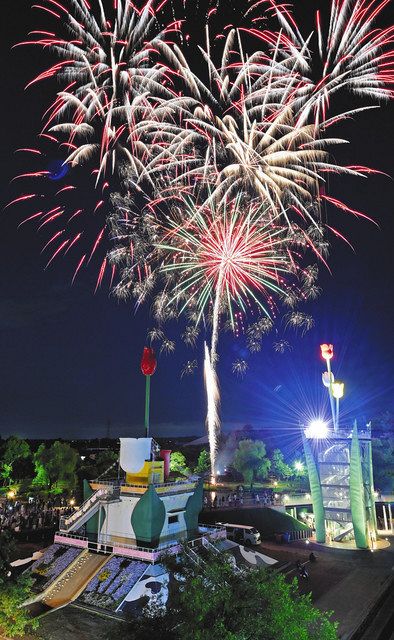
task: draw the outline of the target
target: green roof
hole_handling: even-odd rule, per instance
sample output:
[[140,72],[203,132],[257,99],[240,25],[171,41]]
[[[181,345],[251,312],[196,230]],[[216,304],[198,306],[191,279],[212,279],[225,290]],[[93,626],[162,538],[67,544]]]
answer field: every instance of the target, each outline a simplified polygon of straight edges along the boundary
[[204,513],[200,515],[200,521],[210,524],[217,522],[228,522],[253,526],[259,530],[263,538],[267,538],[272,536],[276,533],[281,533],[295,531],[307,530],[308,527],[288,514],[277,510],[266,507],[257,507],[259,508],[229,509],[222,510],[217,509]]

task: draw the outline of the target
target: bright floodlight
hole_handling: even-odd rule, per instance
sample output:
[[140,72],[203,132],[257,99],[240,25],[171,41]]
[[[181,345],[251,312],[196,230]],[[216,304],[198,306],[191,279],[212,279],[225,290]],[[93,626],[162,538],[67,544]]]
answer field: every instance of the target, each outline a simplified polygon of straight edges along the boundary
[[302,462],[301,461],[297,461],[294,463],[294,467],[296,471],[300,472],[302,471],[304,466]]
[[322,439],[327,438],[328,434],[328,429],[327,425],[324,421],[320,419],[315,419],[317,420],[312,421],[305,431],[306,437],[311,438]]

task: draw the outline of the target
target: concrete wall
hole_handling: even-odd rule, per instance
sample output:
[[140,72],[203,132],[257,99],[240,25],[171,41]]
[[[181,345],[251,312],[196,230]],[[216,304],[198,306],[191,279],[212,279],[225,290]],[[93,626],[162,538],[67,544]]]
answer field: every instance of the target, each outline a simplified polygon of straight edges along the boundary
[[[114,502],[102,505],[100,533],[106,536],[115,536],[135,539],[136,537],[131,521],[133,512],[141,497],[134,496],[120,495],[120,502]],[[165,508],[166,514],[160,537],[165,538],[169,536],[178,536],[186,532],[187,528],[184,514],[187,502],[193,492],[178,493],[173,495],[161,495],[160,498]],[[170,521],[177,518],[176,522]]]

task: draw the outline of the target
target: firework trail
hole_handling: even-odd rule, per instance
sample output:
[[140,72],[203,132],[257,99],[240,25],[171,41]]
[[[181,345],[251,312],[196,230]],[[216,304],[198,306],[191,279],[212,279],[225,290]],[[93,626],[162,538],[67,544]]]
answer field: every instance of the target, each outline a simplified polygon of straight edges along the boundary
[[[98,11],[97,19],[93,10],[85,0],[69,0],[66,5],[56,2],[57,11],[53,10],[53,0],[44,0],[40,9],[51,12],[58,20],[57,28],[61,33],[38,32],[42,37],[23,42],[16,46],[33,45],[52,49],[60,61],[44,71],[31,81],[28,86],[54,76],[63,87],[57,94],[56,99],[47,111],[43,131],[66,134],[70,153],[65,162],[73,165],[83,163],[98,153],[100,162],[97,180],[109,170],[113,172],[123,154],[137,175],[146,159],[147,149],[143,144],[138,129],[138,123],[144,120],[150,121],[151,107],[149,96],[173,97],[166,87],[164,64],[154,60],[159,42],[176,29],[175,24],[168,24],[163,30],[159,27],[154,10],[154,0],[149,0],[140,12],[128,1],[116,0],[110,15],[106,14],[101,0],[97,0],[94,4]],[[83,143],[87,138],[95,138],[93,143]],[[64,31],[70,35],[67,39],[61,35]]]
[[215,482],[218,439],[218,434],[220,427],[220,421],[218,411],[218,407],[220,400],[220,396],[215,368],[212,364],[210,352],[207,344],[204,341],[204,377],[207,399],[207,416],[206,421],[208,432],[210,451],[211,469],[212,481]]

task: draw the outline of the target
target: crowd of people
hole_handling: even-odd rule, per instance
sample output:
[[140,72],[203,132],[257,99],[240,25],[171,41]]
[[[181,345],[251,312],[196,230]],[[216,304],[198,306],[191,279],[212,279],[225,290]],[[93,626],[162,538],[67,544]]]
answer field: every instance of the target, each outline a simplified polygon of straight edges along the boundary
[[275,496],[272,490],[263,490],[259,492],[254,490],[246,490],[240,485],[236,490],[230,493],[224,492],[204,492],[204,509],[209,509],[236,508],[244,506],[252,506],[250,505],[268,507],[280,504],[280,498]]
[[58,527],[60,515],[66,515],[73,510],[64,499],[43,501],[36,499],[27,502],[8,499],[0,502],[0,532],[7,530],[17,533],[24,531],[31,531],[46,528]]

